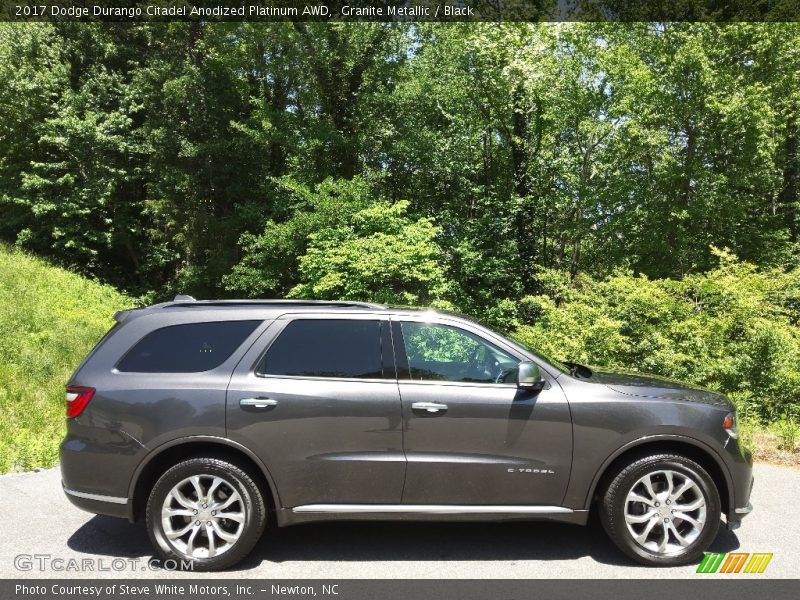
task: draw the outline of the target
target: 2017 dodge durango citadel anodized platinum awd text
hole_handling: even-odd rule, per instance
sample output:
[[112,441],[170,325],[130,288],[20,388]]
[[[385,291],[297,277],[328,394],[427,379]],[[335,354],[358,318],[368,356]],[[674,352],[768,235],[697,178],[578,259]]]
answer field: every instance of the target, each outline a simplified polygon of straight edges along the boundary
[[91,512],[145,521],[155,549],[163,558],[192,559],[195,569],[222,569],[237,563],[255,546],[270,516],[278,526],[326,520],[478,520],[543,519],[584,525],[595,507],[610,538],[627,556],[646,565],[678,565],[696,560],[715,538],[724,513],[728,527],[736,527],[751,508],[752,467],[750,456],[739,447],[734,408],[723,395],[654,377],[614,373],[547,359],[535,351],[456,315],[353,302],[272,301],[199,301],[179,295],[174,301],[116,314],[116,323],[73,375],[67,387],[67,433],[60,450],[64,492],[75,505]]

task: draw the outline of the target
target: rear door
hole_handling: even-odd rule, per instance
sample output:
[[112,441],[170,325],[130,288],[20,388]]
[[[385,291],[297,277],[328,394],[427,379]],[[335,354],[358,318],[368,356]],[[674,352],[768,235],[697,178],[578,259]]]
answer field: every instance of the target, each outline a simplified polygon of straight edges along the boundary
[[569,478],[572,455],[572,429],[568,404],[560,386],[546,372],[547,386],[541,392],[518,389],[516,383],[517,365],[525,357],[499,339],[486,339],[484,331],[462,322],[439,322],[422,317],[397,317],[393,329],[405,433],[404,446],[408,462],[403,504],[492,505],[561,505]]
[[235,369],[227,394],[227,431],[229,437],[256,452],[267,466],[276,484],[282,505],[288,507],[319,503],[400,503],[405,467],[402,443],[401,409],[388,320],[372,314],[342,315],[294,314],[278,319],[257,342]]

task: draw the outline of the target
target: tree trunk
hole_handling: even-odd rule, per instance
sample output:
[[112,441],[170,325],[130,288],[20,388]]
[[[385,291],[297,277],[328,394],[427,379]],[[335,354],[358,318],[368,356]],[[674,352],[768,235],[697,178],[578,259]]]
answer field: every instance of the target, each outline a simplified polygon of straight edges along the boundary
[[780,203],[783,208],[790,239],[794,243],[798,242],[798,185],[800,177],[797,152],[798,148],[797,104],[793,103],[787,120],[783,174],[783,184],[780,196]]
[[517,85],[512,92],[512,126],[510,144],[514,194],[520,204],[516,209],[515,220],[516,238],[525,291],[529,293],[533,288],[533,270],[536,252],[536,243],[533,219],[535,211],[528,205],[531,201],[531,189],[528,168],[529,155],[528,148],[528,114],[525,106],[524,91],[521,85]]

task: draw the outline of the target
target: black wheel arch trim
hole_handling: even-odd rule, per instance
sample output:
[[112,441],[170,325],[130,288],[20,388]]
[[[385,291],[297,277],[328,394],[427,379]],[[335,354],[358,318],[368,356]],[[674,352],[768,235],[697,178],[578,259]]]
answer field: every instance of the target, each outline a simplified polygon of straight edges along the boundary
[[247,456],[259,469],[266,481],[273,501],[273,506],[277,509],[281,508],[279,493],[269,469],[257,455],[244,445],[230,439],[218,436],[187,436],[170,440],[151,450],[137,466],[129,484],[128,495],[128,520],[132,522],[135,520],[134,509],[134,498],[137,486],[141,475],[152,461],[156,459],[166,451],[184,445],[195,443],[209,443],[227,447],[240,452]]
[[585,499],[583,509],[590,509],[597,486],[605,475],[607,470],[616,459],[626,452],[640,446],[655,442],[677,442],[689,444],[702,451],[714,460],[724,477],[727,489],[727,495],[731,509],[735,506],[734,487],[729,467],[721,456],[712,447],[698,439],[678,434],[654,434],[637,438],[629,441],[618,448],[605,460],[595,474],[593,478]]

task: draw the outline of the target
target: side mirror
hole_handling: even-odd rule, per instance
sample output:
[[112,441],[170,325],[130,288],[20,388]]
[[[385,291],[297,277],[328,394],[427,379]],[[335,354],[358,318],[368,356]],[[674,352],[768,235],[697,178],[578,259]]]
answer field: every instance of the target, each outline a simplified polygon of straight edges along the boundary
[[534,363],[530,361],[522,361],[518,366],[518,373],[517,382],[518,388],[530,390],[540,390],[545,386],[545,381],[541,374],[539,367]]

